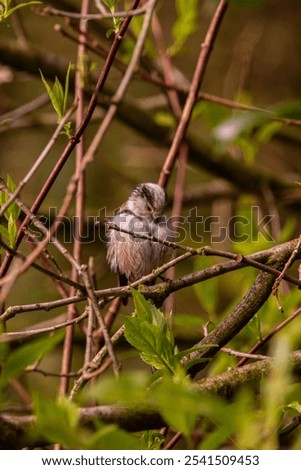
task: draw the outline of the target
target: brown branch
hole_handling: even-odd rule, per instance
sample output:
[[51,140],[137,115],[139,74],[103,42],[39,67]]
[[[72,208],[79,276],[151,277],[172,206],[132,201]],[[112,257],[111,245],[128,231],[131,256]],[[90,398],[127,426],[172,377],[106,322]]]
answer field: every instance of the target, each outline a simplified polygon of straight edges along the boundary
[[[251,255],[244,257],[244,261],[237,261],[237,255],[231,254],[234,259],[223,263],[219,263],[203,270],[194,273],[190,273],[174,280],[166,282],[160,283],[154,286],[143,286],[141,292],[147,297],[152,299],[165,298],[171,293],[192,285],[235,270],[244,268],[255,263],[257,269],[261,269],[263,272],[270,273],[276,277],[282,272],[272,266],[264,264],[273,254],[281,254],[291,253],[294,249],[299,239],[295,239],[270,249],[255,253]],[[78,293],[77,295],[69,298],[46,302],[41,302],[30,304],[11,306],[0,316],[1,321],[6,321],[17,314],[29,311],[46,310],[46,311],[73,303],[79,302],[86,299],[85,293]],[[175,263],[179,262],[195,253],[191,248],[192,252],[188,251],[163,266],[163,267],[131,284],[131,288],[155,279],[162,272],[167,269]],[[94,291],[97,298],[107,300],[119,296],[131,296],[129,287],[115,287]],[[204,247],[197,253],[200,254],[218,256],[225,256],[227,252],[217,250],[213,250],[209,247]],[[286,274],[284,278],[296,285],[301,286],[301,281],[293,277]]]
[[[85,112],[85,96],[83,88],[84,78],[85,72],[83,63],[86,51],[85,38],[85,34],[88,29],[88,24],[85,20],[80,20],[80,28],[84,31],[80,38],[82,42],[78,45],[77,56],[77,69],[75,77],[75,94],[78,105],[76,111],[75,123],[77,128],[79,128],[84,118]],[[85,183],[85,173],[81,172],[78,180],[75,201],[75,219],[74,228],[75,234],[73,244],[73,256],[77,263],[81,264],[82,245],[81,238],[84,222]],[[66,395],[68,391],[69,381],[69,375],[71,368],[73,347],[74,323],[70,323],[66,328],[66,330],[63,347],[61,366],[61,377],[59,391],[61,395]],[[77,171],[80,166],[83,158],[85,148],[85,137],[84,134],[78,143],[75,149],[76,155],[76,161],[75,165]],[[76,304],[69,304],[67,312],[67,322],[72,320],[77,317]],[[90,6],[90,0],[83,0],[81,4],[81,15],[88,14]],[[78,283],[79,273],[75,266],[72,266],[71,279]],[[70,296],[77,294],[73,286],[70,290]]]
[[[131,20],[131,17],[127,17],[123,21],[118,33],[115,37],[109,53],[99,77],[86,111],[85,115],[73,138],[68,143],[50,174],[33,204],[31,208],[31,213],[36,214],[66,162],[74,149],[79,142],[89,123],[97,104],[99,91],[101,91],[111,68],[116,54],[126,31]],[[8,254],[2,264],[0,271],[0,277],[6,274],[12,260],[12,256]],[[29,219],[25,218],[19,231],[17,237],[15,248],[17,248],[23,238],[23,229],[28,224]],[[132,9],[135,9],[139,3],[139,0],[133,0]]]
[[210,24],[203,43],[201,44],[200,51],[197,63],[186,100],[177,129],[163,167],[159,179],[159,183],[162,187],[166,186],[171,170],[174,165],[180,146],[185,136],[192,114],[193,108],[197,100],[198,93],[202,82],[211,51],[221,22],[227,7],[227,1],[221,0],[215,12]]
[[55,16],[64,17],[70,19],[80,19],[86,21],[93,20],[97,20],[117,18],[131,17],[138,16],[145,14],[147,7],[147,3],[146,5],[135,10],[121,11],[117,11],[113,14],[108,12],[98,13],[100,14],[94,13],[87,14],[82,13],[78,13],[74,12],[61,10],[48,6],[47,6],[42,9],[35,8],[35,11],[42,16]]
[[[256,195],[260,194],[263,187],[270,187],[274,193],[287,203],[284,199],[285,192],[296,188],[295,184],[287,181],[269,171],[248,165],[234,158],[227,152],[219,156],[212,154],[211,148],[192,132],[188,132],[186,138],[189,148],[189,154],[191,162],[217,176],[226,179],[238,188]],[[56,75],[63,82],[68,60],[59,59],[56,55],[51,55],[49,51],[37,50],[32,44],[29,50],[20,47],[17,43],[2,37],[0,44],[0,54],[2,62],[10,65],[18,70],[25,70],[35,75],[39,69],[45,70],[45,77],[52,77]],[[150,112],[144,110],[140,102],[127,96],[117,110],[117,117],[142,134],[158,144],[170,147],[172,141],[170,130],[157,124]],[[101,89],[106,96],[99,97],[99,103],[106,109],[109,105],[109,99],[114,93],[107,84]]]
[[[156,408],[146,403],[141,405],[130,406],[117,404],[113,405],[96,406],[85,408],[79,408],[80,421],[82,425],[92,425],[95,420],[100,420],[106,424],[116,424],[127,431],[134,432],[150,429],[158,429],[165,425],[164,420]],[[227,397],[245,384],[250,383],[255,383],[261,381],[263,376],[268,374],[273,364],[273,359],[264,359],[238,369],[232,369],[218,376],[205,378],[195,383],[195,388],[200,394],[205,393],[216,394]],[[33,445],[31,438],[32,434],[29,431],[33,429],[35,424],[35,418],[33,415],[21,416],[5,413],[0,414],[0,449],[10,449],[13,444],[15,449]],[[290,354],[289,359],[293,371],[300,374],[301,370],[301,354],[299,350]]]
[[[261,340],[256,343],[248,352],[248,354],[252,354],[262,347],[263,346],[273,337],[287,325],[292,321],[298,316],[301,314],[301,307],[300,307],[292,314],[282,322],[274,328],[273,329],[268,335]],[[237,367],[240,367],[244,365],[247,360],[247,356],[246,358],[241,359],[237,365]]]
[[22,179],[13,193],[5,203],[1,206],[0,211],[0,219],[6,210],[11,204],[19,194],[20,192],[29,181],[36,172],[47,156],[54,145],[64,126],[69,120],[73,112],[74,112],[75,106],[72,106],[67,112],[63,118],[58,125],[49,141],[41,153],[37,158],[34,164],[27,173]]
[[[253,317],[269,297],[272,292],[275,279],[275,275],[261,271],[257,276],[255,281],[239,303],[229,315],[210,333],[195,346],[203,348],[199,351],[194,352],[184,358],[183,363],[189,370],[192,375],[203,369],[206,365],[206,361],[195,364],[198,361],[211,358],[237,334]],[[290,256],[293,248],[280,250],[278,246],[273,255],[268,259],[268,263],[278,269],[282,267]],[[206,344],[215,344],[216,346],[205,348]]]

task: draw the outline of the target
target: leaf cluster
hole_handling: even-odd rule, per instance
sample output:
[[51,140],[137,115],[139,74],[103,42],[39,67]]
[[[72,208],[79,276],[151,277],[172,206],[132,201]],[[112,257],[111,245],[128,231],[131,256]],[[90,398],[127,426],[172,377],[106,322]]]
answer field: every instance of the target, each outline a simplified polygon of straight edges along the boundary
[[[14,201],[4,212],[4,217],[6,220],[6,224],[0,223],[0,234],[12,249],[14,246],[17,234],[17,223],[20,213],[20,208]],[[6,184],[10,191],[14,192],[16,188],[15,184],[9,175],[7,175]],[[0,190],[0,207],[8,201],[9,197],[7,194]]]
[[22,8],[33,5],[43,3],[40,1],[31,1],[18,4],[11,7],[12,1],[10,0],[2,0],[0,4],[0,22],[7,19],[8,17],[16,11]]
[[[57,115],[58,123],[61,122],[65,115],[67,110],[69,91],[70,73],[73,69],[73,64],[69,63],[66,74],[64,88],[58,78],[56,77],[52,88],[45,78],[41,70],[40,71],[41,78],[50,99],[52,105]],[[64,132],[70,139],[71,135],[71,122],[69,122],[64,125]]]

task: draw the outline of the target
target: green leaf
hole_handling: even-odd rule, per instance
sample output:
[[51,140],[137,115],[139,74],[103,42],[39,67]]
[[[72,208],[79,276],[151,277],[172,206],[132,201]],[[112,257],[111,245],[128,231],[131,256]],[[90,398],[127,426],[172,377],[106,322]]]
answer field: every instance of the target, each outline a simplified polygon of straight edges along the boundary
[[0,235],[2,235],[7,241],[9,240],[9,236],[8,231],[6,227],[2,225],[0,225]]
[[283,126],[283,124],[279,122],[269,122],[267,123],[262,125],[257,132],[256,135],[257,140],[262,144],[264,144],[268,143],[271,139]]
[[89,450],[102,449],[115,450],[120,449],[141,450],[145,448],[139,441],[137,437],[117,428],[117,425],[104,425],[100,422],[95,423],[98,429],[91,431],[80,425],[79,414],[77,406],[66,398],[62,397],[56,401],[37,394],[34,398],[34,408],[36,416],[36,422],[34,426],[33,433],[36,440],[39,437],[45,439],[50,443],[60,443],[64,448],[71,449],[80,449]]
[[45,78],[41,70],[40,71],[41,78],[49,97],[53,107],[58,117],[58,122],[60,122],[66,113],[69,88],[70,73],[73,67],[71,63],[69,63],[66,74],[65,81],[65,91],[62,86],[62,85],[57,77],[55,77],[55,81],[53,87],[51,87]]
[[161,414],[165,420],[173,430],[180,432],[187,438],[189,438],[191,432],[194,428],[199,415],[199,410],[200,398],[187,379],[182,382],[178,382],[173,379],[166,378],[154,391],[155,402],[159,409]]
[[140,292],[132,288],[131,287],[131,292],[133,297],[135,309],[135,314],[139,319],[144,320],[151,323],[152,321],[153,315],[154,309],[155,311],[155,306],[149,303]]
[[60,111],[58,106],[57,99],[51,87],[48,83],[43,74],[41,70],[40,69],[41,78],[43,83],[45,87],[51,102],[53,107],[55,110],[57,114],[58,118],[60,118]]
[[11,8],[9,8],[9,6],[11,2],[10,0],[6,0],[0,4],[0,22],[5,19],[6,19],[17,10],[24,7],[36,4],[40,4],[43,2],[39,1],[31,1],[26,3],[22,3],[15,6]]
[[83,447],[86,435],[84,430],[80,430],[78,425],[79,421],[79,415],[77,406],[66,398],[62,396],[57,402],[51,399],[40,395],[35,395],[33,400],[35,415],[36,413],[36,422],[34,428],[34,435],[46,439],[51,443],[58,443],[69,449],[79,449]]
[[89,403],[91,399],[97,403],[102,404],[106,403],[109,404],[120,402],[130,404],[145,403],[147,397],[148,389],[152,381],[148,371],[136,370],[137,371],[124,372],[118,377],[112,376],[108,376],[105,381],[100,380],[95,383],[84,391],[83,396]]
[[161,126],[170,128],[174,128],[176,124],[176,121],[173,115],[170,113],[162,111],[155,113],[154,119],[157,124]]
[[138,350],[143,361],[150,365],[159,369],[165,369],[173,373],[173,357],[174,349],[168,340],[166,333],[166,326],[162,329],[145,321],[142,321],[136,317],[129,317],[125,319],[125,336],[128,342]]
[[52,91],[52,102],[53,106],[56,111],[59,118],[60,119],[62,119],[64,114],[63,108],[64,104],[64,93],[63,88],[60,82],[56,76],[55,79],[54,85]]
[[163,312],[156,308],[153,304],[146,300],[142,294],[138,291],[134,289],[131,289],[132,295],[134,300],[135,310],[135,314],[141,321],[145,321],[155,326],[160,329],[165,328],[166,330],[166,336],[170,343],[174,346],[174,339],[173,335],[166,318]]
[[301,100],[294,100],[292,101],[279,104],[275,107],[274,106],[274,110],[280,118],[281,117],[291,119],[300,119],[301,117]]
[[14,247],[17,234],[17,226],[15,221],[13,218],[12,214],[10,214],[8,221],[8,238],[10,247]]
[[3,365],[1,376],[1,380],[2,384],[6,383],[11,379],[17,376],[28,366],[34,363],[46,354],[52,349],[61,341],[62,337],[62,333],[56,334],[46,338],[44,337],[19,347],[10,354],[7,360]]
[[296,401],[294,401],[287,405],[287,408],[290,409],[294,410],[295,411],[299,414],[301,414],[301,406],[300,402]]
[[229,118],[233,113],[226,107],[219,104],[208,102],[201,100],[194,106],[193,111],[193,118],[200,117],[209,129],[213,129],[215,127],[221,122]]
[[[13,219],[16,222],[20,214],[21,210],[18,205],[14,202],[6,209],[5,214],[4,214],[7,219],[7,221],[11,215]],[[12,193],[16,190],[16,186],[9,174],[7,177],[6,184],[8,188]],[[8,198],[10,197],[6,196],[6,200],[10,199]]]
[[137,349],[140,353],[141,358],[148,364],[160,369],[166,369],[170,372],[173,372],[174,368],[173,366],[174,362],[173,358],[175,351],[174,339],[171,330],[163,313],[145,299],[141,293],[133,289],[132,291],[135,307],[135,316],[126,318],[125,323],[125,336],[129,343]]

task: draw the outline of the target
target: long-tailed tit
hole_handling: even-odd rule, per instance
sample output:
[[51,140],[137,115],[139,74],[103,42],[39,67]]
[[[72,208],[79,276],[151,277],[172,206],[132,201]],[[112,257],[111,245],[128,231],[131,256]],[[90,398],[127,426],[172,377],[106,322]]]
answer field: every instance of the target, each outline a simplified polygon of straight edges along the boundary
[[[108,228],[106,232],[108,240],[107,247],[107,260],[112,271],[117,273],[120,286],[133,282],[150,273],[156,268],[162,265],[172,258],[173,249],[158,242],[154,242],[133,236],[112,228]],[[174,240],[174,232],[168,228],[166,216],[163,213],[167,200],[165,189],[156,184],[150,183],[143,183],[136,186],[131,193],[128,199],[119,209],[114,217],[110,218],[110,221],[119,228],[133,233],[152,236],[162,240]],[[128,299],[123,299],[125,304]]]

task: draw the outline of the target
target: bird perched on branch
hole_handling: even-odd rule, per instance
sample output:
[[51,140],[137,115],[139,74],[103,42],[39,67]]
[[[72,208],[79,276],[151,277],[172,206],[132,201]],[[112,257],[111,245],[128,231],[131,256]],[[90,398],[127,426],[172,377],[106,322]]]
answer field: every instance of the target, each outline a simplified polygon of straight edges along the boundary
[[[156,239],[172,241],[174,238],[174,233],[167,225],[167,220],[163,212],[166,206],[167,198],[165,190],[157,184],[149,183],[143,183],[136,186],[131,193],[127,201],[120,207],[115,215],[109,220],[116,228],[109,227],[106,231],[108,240],[107,247],[107,261],[112,271],[117,273],[119,281],[119,285],[123,286],[133,282],[150,273],[156,268],[162,265],[172,258],[173,249],[161,243],[144,239],[138,237],[138,234],[155,237]],[[118,228],[132,233],[137,236],[134,236],[118,230]],[[123,303],[127,304],[127,299],[123,299]]]

